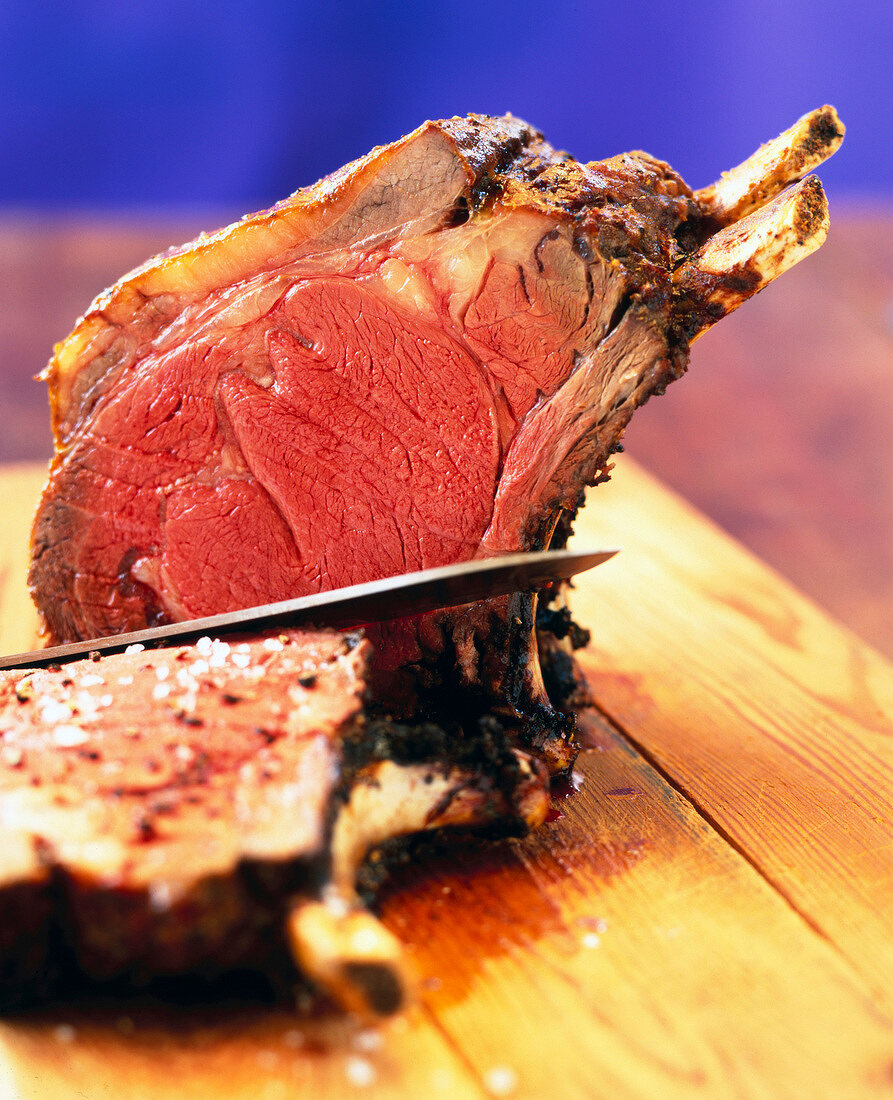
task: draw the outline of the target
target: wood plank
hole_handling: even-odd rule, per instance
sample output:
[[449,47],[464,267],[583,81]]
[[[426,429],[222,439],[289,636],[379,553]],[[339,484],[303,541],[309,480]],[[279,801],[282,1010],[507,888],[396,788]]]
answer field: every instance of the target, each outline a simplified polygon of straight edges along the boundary
[[370,1030],[349,1019],[312,1021],[281,1011],[248,1007],[175,1009],[136,1001],[76,1007],[66,1006],[0,1025],[0,1094],[7,1100],[166,1100],[288,1100],[296,1096],[385,1098],[436,1095],[478,1100],[487,1093],[449,1044],[419,1008],[394,1022]]
[[14,464],[0,468],[0,515],[4,516],[0,532],[0,653],[5,654],[30,650],[36,646],[40,628],[39,618],[27,589],[27,576],[30,556],[29,533],[37,502],[46,480],[46,467],[38,464]]
[[418,966],[437,981],[424,1000],[479,1072],[500,1062],[514,1072],[520,1095],[536,1097],[735,1095],[882,1095],[893,1042],[889,1023],[843,961],[623,738],[605,726],[598,732],[598,747],[580,760],[581,790],[563,805],[564,817],[531,837],[482,852],[474,846],[421,870],[414,866],[384,904],[386,922],[412,944]]
[[[663,1096],[889,1095],[893,1029],[880,978],[884,962],[880,908],[890,907],[890,878],[869,823],[888,782],[879,760],[880,726],[873,708],[889,701],[887,664],[628,462],[613,482],[597,490],[579,525],[586,537],[621,542],[624,554],[582,581],[575,597],[581,618],[595,629],[587,664],[601,704],[625,729],[594,723],[593,748],[581,757],[579,793],[558,804],[563,816],[524,841],[466,842],[397,873],[381,902],[385,920],[408,944],[422,981],[420,1006],[406,1018],[380,1030],[377,1050],[351,1020],[294,1021],[285,1014],[242,1005],[193,1011],[135,1002],[56,1006],[0,1025],[0,1069],[9,1097],[289,1096],[303,1090],[328,1096],[355,1095],[365,1075],[368,1095]],[[20,470],[0,477],[0,503],[18,501],[0,535],[0,564],[22,554],[39,475],[27,486]],[[844,864],[852,859],[865,881],[848,882]],[[11,631],[23,608],[7,618],[0,593],[0,620]],[[862,932],[863,959],[843,926]]]
[[880,1002],[893,1007],[893,677],[889,663],[845,630],[832,628],[825,614],[709,523],[694,522],[691,507],[642,472],[626,467],[590,497],[581,529],[588,537],[626,546],[625,552],[602,569],[597,586],[580,593],[575,605],[582,620],[594,626],[593,643],[583,659],[600,704],[672,781],[860,972]]

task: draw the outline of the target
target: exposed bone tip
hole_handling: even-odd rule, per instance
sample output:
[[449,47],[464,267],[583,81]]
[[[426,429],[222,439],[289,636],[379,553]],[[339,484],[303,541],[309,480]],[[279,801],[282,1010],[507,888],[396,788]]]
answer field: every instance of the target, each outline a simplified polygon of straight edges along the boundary
[[699,251],[676,272],[675,279],[688,319],[688,327],[692,337],[701,333],[821,246],[827,235],[829,224],[827,200],[819,178],[810,175],[739,221],[722,229],[709,239]]
[[762,146],[748,159],[722,175],[717,182],[695,193],[704,213],[725,226],[736,221],[769,202],[790,184],[801,179],[835,153],[844,138],[845,128],[833,106],[825,105],[802,116],[793,126]]
[[830,224],[827,198],[820,180],[817,176],[807,176],[798,187],[791,190],[795,192],[788,201],[793,227],[797,235],[797,246],[809,249],[804,255],[809,254],[825,242]]
[[797,125],[804,124],[808,127],[809,137],[814,144],[814,152],[823,151],[825,157],[829,156],[838,149],[845,135],[845,127],[836,110],[832,105],[827,104],[803,116]]
[[296,903],[286,919],[286,932],[291,952],[298,966],[346,1011],[368,1018],[383,1018],[403,1011],[411,1000],[414,986],[400,942],[369,912],[337,899],[323,901],[303,901]]

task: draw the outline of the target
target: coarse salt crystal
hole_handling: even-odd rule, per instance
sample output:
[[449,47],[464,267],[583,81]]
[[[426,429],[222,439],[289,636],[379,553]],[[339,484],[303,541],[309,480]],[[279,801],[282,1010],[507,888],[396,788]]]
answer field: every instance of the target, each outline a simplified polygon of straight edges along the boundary
[[51,725],[66,718],[70,718],[72,712],[69,704],[61,702],[50,697],[43,697],[38,703],[41,719],[46,725]]
[[345,1071],[349,1082],[356,1087],[368,1087],[374,1083],[377,1077],[376,1069],[369,1060],[356,1056],[352,1056],[347,1059],[345,1066]]
[[351,1044],[355,1049],[370,1052],[377,1050],[382,1046],[382,1036],[379,1031],[372,1029],[360,1031],[353,1035],[351,1040]]
[[514,1069],[508,1066],[497,1066],[490,1069],[484,1076],[484,1087],[492,1096],[507,1096],[514,1092],[518,1085],[518,1076]]
[[211,638],[207,636],[200,637],[195,645],[196,651],[206,657],[212,651],[212,642]]
[[114,700],[112,694],[105,694],[99,698],[99,702],[100,706],[105,707],[109,707],[113,704]]
[[81,686],[85,688],[96,686],[104,685],[105,681],[102,677],[94,674],[86,674],[81,679]]
[[251,658],[250,654],[240,653],[235,653],[232,657],[233,664],[240,668],[247,668],[251,662]]
[[169,666],[163,665],[158,665],[155,670],[156,677],[160,682],[168,679],[170,672]]
[[263,647],[270,652],[279,652],[284,649],[284,645],[278,638],[268,637],[263,641]]
[[208,662],[202,659],[197,659],[189,668],[189,672],[194,676],[206,674],[209,672],[209,667]]
[[149,888],[149,901],[150,909],[156,913],[165,912],[170,909],[172,902],[172,896],[169,884],[163,880],[157,880],[150,883]]
[[328,887],[324,893],[324,901],[326,908],[333,918],[340,919],[346,916],[350,911],[350,904],[342,894],[336,892],[334,887]]
[[240,653],[250,653],[251,648],[248,643],[241,643],[236,647],[236,651]]
[[296,805],[300,802],[304,792],[300,784],[296,783],[288,783],[281,786],[279,791],[282,804],[285,806],[292,806]]
[[130,675],[118,677],[118,683],[123,686],[127,686],[132,685],[134,681],[134,677]]
[[74,699],[74,705],[77,709],[84,717],[89,718],[95,717],[97,710],[97,703],[88,691],[79,691]]
[[133,655],[141,653],[145,651],[145,646],[140,643],[135,643],[126,647],[124,651],[125,655]]
[[3,747],[2,752],[2,758],[5,763],[12,767],[18,767],[23,761],[23,753],[21,748],[17,746],[8,745]]
[[170,685],[163,683],[157,683],[153,690],[152,695],[155,700],[160,700],[164,699],[169,695],[171,690]]
[[176,746],[174,752],[175,756],[181,761],[186,762],[190,762],[195,756],[194,750],[190,746],[183,744]]
[[75,747],[84,744],[89,740],[88,736],[82,728],[74,725],[67,724],[57,726],[52,733],[53,743],[60,747]]

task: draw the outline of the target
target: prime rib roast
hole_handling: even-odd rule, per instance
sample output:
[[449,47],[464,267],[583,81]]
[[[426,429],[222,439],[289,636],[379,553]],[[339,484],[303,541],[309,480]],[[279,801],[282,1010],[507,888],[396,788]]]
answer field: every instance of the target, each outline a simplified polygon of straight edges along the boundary
[[[633,410],[684,372],[692,340],[825,240],[828,207],[812,168],[837,149],[844,131],[832,107],[815,110],[710,187],[693,192],[668,165],[640,152],[584,164],[557,150],[518,118],[474,116],[429,123],[265,211],[150,260],[97,298],[47,366],[56,452],[34,526],[30,585],[51,642],[75,640],[226,611],[465,559],[563,545],[586,486],[605,478]],[[569,651],[586,640],[560,598],[517,595],[368,628],[363,641],[298,633],[247,643],[245,668],[230,667],[238,648],[192,692],[199,710],[172,709],[163,687],[204,659],[191,648],[133,655],[33,674],[25,702],[9,675],[3,685],[4,819],[14,856],[3,897],[13,906],[39,893],[53,934],[89,974],[166,973],[219,965],[222,945],[238,960],[274,941],[343,1002],[400,1003],[397,952],[382,946],[391,968],[325,956],[348,920],[372,920],[353,903],[353,877],[369,846],[419,828],[504,821],[523,828],[543,821],[550,776],[568,770],[577,754],[574,713],[586,696]],[[100,702],[81,711],[72,701],[100,676]],[[67,792],[87,783],[97,802],[74,810]],[[39,707],[45,699],[73,714],[54,726]],[[58,730],[84,728],[84,744],[59,746]],[[208,920],[208,898],[219,893],[226,917]],[[89,933],[97,911],[115,933]],[[311,692],[294,677],[299,664],[316,682]],[[133,695],[113,687],[133,676]]]

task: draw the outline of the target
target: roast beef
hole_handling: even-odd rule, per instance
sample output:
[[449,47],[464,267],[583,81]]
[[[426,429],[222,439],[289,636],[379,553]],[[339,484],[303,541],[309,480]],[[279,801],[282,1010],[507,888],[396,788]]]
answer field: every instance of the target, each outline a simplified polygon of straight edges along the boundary
[[417,830],[500,822],[522,828],[543,821],[549,799],[546,770],[513,749],[492,721],[469,734],[426,725],[411,731],[365,714],[364,699],[370,645],[356,636],[289,631],[247,641],[203,638],[195,645],[155,651],[133,651],[56,668],[0,674],[0,1003],[8,1006],[53,991],[78,976],[133,985],[174,974],[210,978],[242,968],[284,982],[308,976],[346,1007],[386,1015],[403,1005],[407,987],[398,944],[356,900],[355,874],[370,847]]
[[[34,526],[31,588],[52,641],[72,640],[213,613],[477,556],[544,547],[565,535],[584,488],[605,475],[633,409],[685,371],[691,340],[824,240],[827,204],[815,176],[777,194],[835,149],[843,131],[831,107],[815,112],[712,187],[696,193],[666,164],[640,152],[584,164],[554,148],[518,118],[475,116],[431,122],[267,210],[151,260],[97,298],[47,366],[57,453]],[[535,642],[535,600],[520,596],[465,611],[395,624],[374,633],[376,691],[405,716],[430,708],[437,693],[471,692],[516,721],[521,735],[558,771],[574,758],[566,700],[550,698],[539,656],[558,653],[551,634]]]

